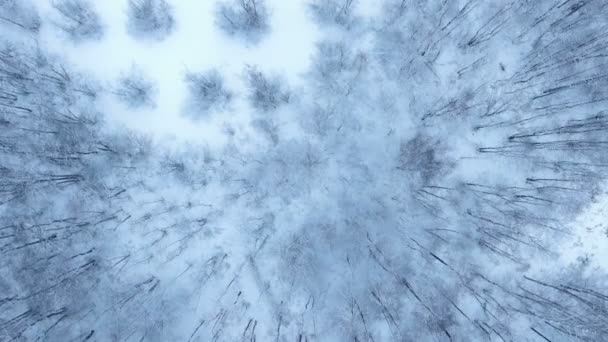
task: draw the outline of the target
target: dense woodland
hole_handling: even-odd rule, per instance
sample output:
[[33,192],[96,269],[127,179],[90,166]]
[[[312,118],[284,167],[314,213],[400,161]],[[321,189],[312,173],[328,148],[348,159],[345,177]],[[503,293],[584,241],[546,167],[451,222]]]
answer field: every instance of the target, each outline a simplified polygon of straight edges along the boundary
[[[215,66],[183,74],[189,92],[183,115],[194,120],[223,114],[239,96],[249,106],[248,132],[226,126],[227,143],[218,149],[203,144],[169,148],[136,131],[109,129],[98,96],[109,92],[131,107],[154,106],[155,85],[135,68],[110,88],[68,65],[54,52],[40,49],[36,43],[40,25],[52,25],[73,44],[100,39],[105,29],[89,0],[55,0],[56,17],[41,18],[27,1],[0,0],[0,341],[516,341],[608,341],[608,275],[582,258],[574,264],[560,263],[561,247],[575,239],[572,222],[603,194],[608,169],[608,2],[601,0],[427,1],[383,0],[378,16],[363,16],[357,0],[317,0],[309,2],[309,15],[325,33],[316,50],[302,87],[291,87],[281,76],[264,73],[253,65],[243,66],[243,90],[230,89]],[[256,45],[274,31],[272,5],[261,0],[240,0],[217,3],[216,24],[226,38]],[[179,24],[170,0],[129,0],[127,28],[134,38],[161,44]]]

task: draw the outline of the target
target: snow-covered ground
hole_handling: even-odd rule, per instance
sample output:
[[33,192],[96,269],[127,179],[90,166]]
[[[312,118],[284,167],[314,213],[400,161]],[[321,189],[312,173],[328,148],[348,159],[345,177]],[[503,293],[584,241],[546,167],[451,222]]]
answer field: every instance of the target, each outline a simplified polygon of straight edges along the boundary
[[565,265],[580,263],[588,264],[586,272],[608,272],[608,193],[604,192],[597,197],[596,201],[592,202],[579,216],[575,221],[571,223],[573,238],[567,240],[560,249],[562,260]]

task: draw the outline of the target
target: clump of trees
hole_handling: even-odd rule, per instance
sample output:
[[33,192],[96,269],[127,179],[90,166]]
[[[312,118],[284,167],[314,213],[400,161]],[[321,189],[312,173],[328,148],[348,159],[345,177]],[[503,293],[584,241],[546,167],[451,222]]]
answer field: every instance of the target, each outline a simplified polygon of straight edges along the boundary
[[135,38],[153,39],[162,40],[169,36],[173,31],[175,27],[175,21],[172,6],[165,0],[129,0],[128,7],[128,15],[127,30],[129,34]]
[[263,36],[269,32],[270,28],[270,14],[265,0],[232,0],[218,4],[216,11],[216,23],[219,28],[228,35],[243,38],[247,41],[254,42],[258,42]]
[[53,2],[53,6],[58,15],[58,19],[53,23],[61,30],[72,40],[76,42],[87,40],[97,40],[102,38],[104,30],[101,21],[92,4],[89,0],[59,0]]
[[188,97],[185,110],[185,115],[195,118],[199,118],[208,114],[212,111],[225,109],[230,103],[233,97],[233,92],[226,88],[224,78],[218,70],[214,69],[208,71],[196,73],[194,72],[187,72],[184,77],[188,90]]

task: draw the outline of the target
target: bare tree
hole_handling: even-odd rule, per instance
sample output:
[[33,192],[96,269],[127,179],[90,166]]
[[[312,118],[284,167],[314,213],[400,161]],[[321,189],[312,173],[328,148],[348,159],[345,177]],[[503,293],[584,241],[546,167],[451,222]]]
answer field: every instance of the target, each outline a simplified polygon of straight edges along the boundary
[[289,102],[291,94],[289,90],[284,85],[282,80],[277,76],[273,77],[269,77],[265,75],[254,66],[247,66],[245,69],[245,76],[249,92],[248,98],[252,106],[255,108],[265,112],[271,111],[276,109],[280,106]]
[[356,0],[313,0],[310,4],[310,8],[317,21],[322,24],[332,24],[341,26],[346,28],[350,28],[356,20],[356,18],[353,13],[358,1]]
[[260,40],[264,34],[268,33],[269,29],[269,12],[265,0],[230,0],[230,2],[223,2],[217,7],[216,14],[216,23],[219,28],[226,33],[233,36],[239,36],[244,38],[249,41],[256,42]]
[[56,27],[64,31],[69,38],[76,42],[90,39],[95,40],[101,39],[103,35],[103,27],[99,17],[89,0],[59,0],[53,2],[53,6],[59,15],[59,19],[54,22]]
[[443,174],[449,167],[450,163],[449,159],[445,156],[445,149],[439,142],[432,138],[419,133],[415,136],[407,141],[401,143],[400,145],[397,169],[407,172],[410,176],[417,175],[419,176],[423,184],[427,184]]
[[151,107],[155,107],[155,97],[157,90],[155,85],[151,80],[147,79],[141,70],[134,65],[127,73],[125,73],[119,78],[117,86],[114,92],[118,99],[129,107],[132,108]]
[[136,38],[150,38],[160,40],[164,39],[173,32],[175,25],[172,6],[165,0],[129,0],[128,7],[128,22],[127,27],[129,34]]
[[0,21],[10,25],[14,25],[23,29],[34,32],[38,32],[41,25],[41,21],[38,13],[34,7],[26,1],[16,0],[0,0]]
[[223,109],[231,102],[233,95],[231,91],[226,88],[223,76],[217,70],[213,69],[208,71],[200,73],[194,73],[190,72],[186,73],[185,78],[189,93],[189,97],[186,108],[186,115],[194,118],[198,118],[209,113],[210,111]]

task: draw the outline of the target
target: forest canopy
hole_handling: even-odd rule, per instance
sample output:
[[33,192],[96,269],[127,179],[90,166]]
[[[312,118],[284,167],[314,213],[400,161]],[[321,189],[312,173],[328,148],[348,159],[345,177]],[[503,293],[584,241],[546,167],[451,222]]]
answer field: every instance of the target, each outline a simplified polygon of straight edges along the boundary
[[[258,60],[230,68],[227,63],[183,65],[181,60],[198,45],[225,53],[268,48],[267,42],[283,28],[279,0],[218,1],[207,7],[210,33],[225,46],[212,46],[196,32],[188,34],[186,51],[174,50],[187,27],[183,2],[166,0],[124,0],[120,25],[109,21],[104,4],[83,0],[49,0],[46,8],[37,2],[0,0],[0,341],[532,341],[608,341],[608,266],[597,246],[607,246],[608,225],[604,222],[608,171],[608,4],[601,0],[496,1],[382,0],[370,5],[364,0],[303,1],[302,12],[319,32],[306,70],[294,79]],[[178,115],[164,119],[168,127],[174,119],[208,127],[222,139],[202,131],[198,141],[170,143],[132,127],[121,127],[112,121],[113,110],[143,123],[169,102]],[[108,70],[83,70],[50,43],[56,37],[84,54],[92,46],[116,39],[137,57],[110,77]],[[173,54],[182,72],[163,79]],[[141,46],[155,53],[152,66],[137,52]],[[291,58],[271,51],[276,59]]]

